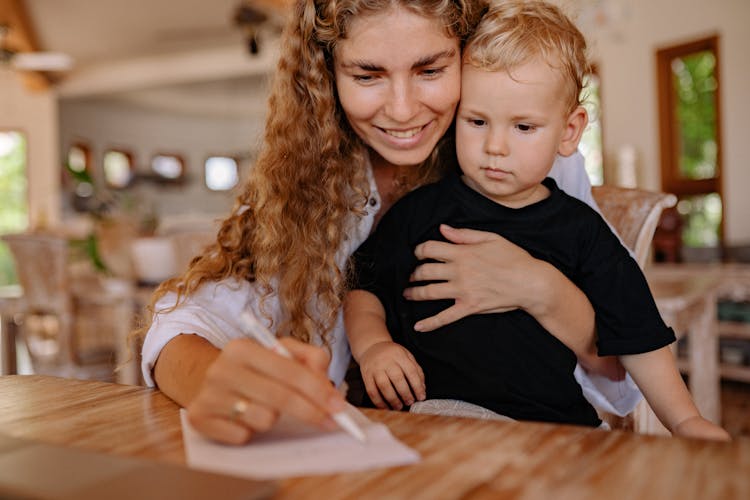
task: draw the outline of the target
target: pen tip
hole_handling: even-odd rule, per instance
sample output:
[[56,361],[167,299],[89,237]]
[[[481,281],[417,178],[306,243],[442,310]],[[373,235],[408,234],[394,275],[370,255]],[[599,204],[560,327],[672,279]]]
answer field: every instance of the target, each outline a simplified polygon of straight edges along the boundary
[[341,428],[356,439],[362,443],[367,443],[367,439],[365,434],[362,430],[352,419],[349,415],[344,412],[340,412],[333,415],[334,419]]

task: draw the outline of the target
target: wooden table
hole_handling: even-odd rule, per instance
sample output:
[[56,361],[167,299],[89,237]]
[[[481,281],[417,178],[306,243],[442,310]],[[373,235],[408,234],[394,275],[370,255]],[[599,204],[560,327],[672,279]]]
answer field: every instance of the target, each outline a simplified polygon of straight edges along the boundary
[[[275,498],[446,498],[611,499],[622,498],[655,499],[750,499],[750,440],[740,438],[731,444],[641,435],[617,431],[610,432],[579,427],[535,423],[486,421],[365,409],[367,417],[387,424],[395,436],[421,453],[422,463],[410,466],[325,476],[291,478],[279,482]],[[185,463],[177,405],[158,391],[139,387],[38,376],[0,376],[0,431],[8,435],[100,452],[151,459],[176,464]]]
[[[721,425],[719,354],[718,349],[719,345],[717,311],[717,299],[723,278],[722,266],[654,265],[646,269],[645,273],[659,310],[666,323],[673,328],[678,339],[687,336],[688,344],[688,358],[685,369],[689,374],[689,388],[699,410],[705,418]],[[660,426],[659,422],[650,416],[647,426],[651,431]]]

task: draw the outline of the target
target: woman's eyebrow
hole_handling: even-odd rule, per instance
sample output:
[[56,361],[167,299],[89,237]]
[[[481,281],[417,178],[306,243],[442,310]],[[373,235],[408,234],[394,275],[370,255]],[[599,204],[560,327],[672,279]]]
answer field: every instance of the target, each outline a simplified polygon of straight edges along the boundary
[[[434,64],[441,59],[453,57],[456,53],[456,49],[449,49],[422,57],[412,64],[412,69],[415,69]],[[358,68],[364,71],[377,72],[386,72],[386,68],[379,64],[370,61],[362,60],[353,60],[341,63],[341,67],[345,69]]]
[[456,49],[450,49],[426,56],[421,58],[412,65],[412,69],[414,69],[435,64],[439,60],[445,58],[449,58],[453,57],[456,53]]

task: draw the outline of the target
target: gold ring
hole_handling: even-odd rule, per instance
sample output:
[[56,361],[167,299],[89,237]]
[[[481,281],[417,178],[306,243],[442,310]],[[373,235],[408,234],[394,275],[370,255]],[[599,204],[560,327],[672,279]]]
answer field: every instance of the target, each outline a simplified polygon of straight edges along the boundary
[[237,399],[232,406],[230,415],[232,420],[236,420],[243,416],[246,412],[249,406],[248,402],[242,399]]

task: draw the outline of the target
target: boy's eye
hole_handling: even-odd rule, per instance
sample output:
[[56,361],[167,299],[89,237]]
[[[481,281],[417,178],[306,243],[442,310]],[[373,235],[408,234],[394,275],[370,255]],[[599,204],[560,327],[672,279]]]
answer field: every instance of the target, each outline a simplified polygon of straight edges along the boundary
[[530,132],[534,130],[535,128],[533,125],[521,123],[516,125],[517,129],[522,132]]
[[469,118],[468,121],[471,125],[478,127],[481,127],[485,125],[486,121],[482,119],[474,118]]

